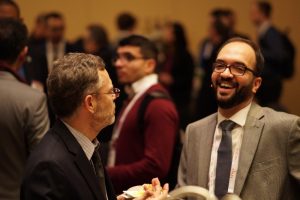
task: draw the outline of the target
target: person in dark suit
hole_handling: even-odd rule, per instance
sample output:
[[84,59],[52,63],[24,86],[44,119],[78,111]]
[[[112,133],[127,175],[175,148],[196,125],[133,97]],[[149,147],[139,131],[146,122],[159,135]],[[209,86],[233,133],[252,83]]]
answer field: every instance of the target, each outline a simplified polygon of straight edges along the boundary
[[180,116],[180,128],[184,130],[190,118],[190,105],[192,94],[194,69],[195,67],[193,58],[191,54],[188,49],[188,44],[184,27],[181,23],[177,22],[168,22],[163,29],[164,31],[163,37],[166,47],[163,53],[165,58],[159,71],[159,82],[169,91],[171,96],[173,99],[177,109]]
[[49,76],[48,82],[48,93],[50,103],[58,119],[53,127],[46,135],[39,145],[29,158],[26,169],[21,191],[21,199],[43,199],[47,198],[54,199],[116,199],[108,178],[103,168],[96,169],[96,164],[92,162],[92,156],[98,153],[98,142],[96,137],[100,130],[114,122],[114,99],[119,95],[114,89],[104,64],[101,58],[90,55],[82,54],[69,54],[56,62]]
[[272,7],[271,4],[265,1],[257,1],[252,5],[251,10],[251,19],[257,30],[258,36],[258,44],[261,49],[263,55],[265,59],[265,67],[262,74],[263,80],[264,80],[260,89],[257,95],[257,99],[261,105],[271,107],[277,110],[286,110],[280,103],[280,99],[282,91],[283,83],[283,77],[281,73],[283,67],[284,69],[286,53],[284,44],[282,34],[271,22]]
[[[67,42],[64,37],[65,27],[65,22],[63,16],[59,13],[55,12],[51,12],[45,15],[46,27],[46,40],[37,45],[33,45],[29,46],[29,58],[30,62],[28,62],[26,67],[29,72],[28,80],[32,87],[43,91],[47,94],[47,87],[46,82],[48,75],[51,71],[53,67],[53,62],[64,55],[69,52],[73,52],[73,45]],[[51,126],[55,123],[55,116],[50,106],[48,106],[50,122]]]
[[28,39],[26,26],[18,20],[10,19],[0,19],[0,103],[0,133],[0,155],[1,159],[0,166],[0,199],[15,200],[19,199],[20,186],[25,167],[26,161],[30,153],[41,139],[49,128],[49,122],[47,109],[46,96],[42,93],[29,87],[17,73],[25,59],[28,49],[26,45]]
[[47,91],[46,84],[46,80],[48,75],[51,71],[53,66],[53,62],[57,59],[62,57],[67,53],[72,51],[73,49],[72,45],[65,40],[64,36],[65,28],[65,24],[63,16],[59,13],[55,12],[51,12],[45,15],[46,27],[46,39],[41,44],[37,45],[30,46],[30,51],[29,53],[31,57],[32,62],[30,68],[31,66],[31,83],[33,87],[36,87],[42,90]]
[[28,160],[21,188],[21,200],[32,199],[79,199],[90,200],[95,199],[102,200],[106,199],[111,200],[116,199],[115,193],[101,161],[99,154],[99,143],[96,137],[103,128],[113,123],[115,118],[115,106],[114,101],[118,96],[120,91],[116,88],[114,88],[105,67],[103,60],[99,57],[90,54],[76,53],[71,53],[56,61],[47,81],[49,100],[54,112],[59,117],[54,125],[47,133]]
[[218,112],[191,124],[187,127],[185,140],[178,173],[178,186],[197,185],[209,189],[210,193],[214,193],[220,198],[228,193],[236,194],[244,200],[260,199],[285,200],[294,200],[299,199],[300,179],[300,118],[297,116],[275,111],[273,109],[261,107],[253,101],[262,81],[261,74],[263,67],[263,57],[259,49],[253,42],[240,38],[234,38],[227,41],[220,49],[214,64],[211,78],[218,105]]

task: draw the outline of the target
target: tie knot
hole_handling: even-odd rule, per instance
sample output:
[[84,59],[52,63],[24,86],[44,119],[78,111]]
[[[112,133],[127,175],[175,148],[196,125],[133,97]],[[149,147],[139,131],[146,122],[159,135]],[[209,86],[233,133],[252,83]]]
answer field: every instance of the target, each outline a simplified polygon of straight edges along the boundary
[[225,131],[230,131],[235,127],[236,123],[230,120],[225,120],[221,122],[220,125],[221,129]]

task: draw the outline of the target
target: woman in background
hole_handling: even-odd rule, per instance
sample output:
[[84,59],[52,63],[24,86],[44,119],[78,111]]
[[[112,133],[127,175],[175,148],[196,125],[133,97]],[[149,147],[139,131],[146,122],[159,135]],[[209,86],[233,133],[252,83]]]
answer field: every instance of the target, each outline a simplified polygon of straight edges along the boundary
[[168,89],[177,107],[181,120],[181,128],[184,129],[187,124],[190,120],[189,112],[189,108],[191,97],[193,76],[194,70],[194,62],[192,56],[188,50],[186,37],[184,28],[180,23],[176,22],[168,22],[164,28],[164,33],[163,37],[165,44],[165,48],[164,55],[165,59],[161,67],[159,75],[159,79],[162,84]]

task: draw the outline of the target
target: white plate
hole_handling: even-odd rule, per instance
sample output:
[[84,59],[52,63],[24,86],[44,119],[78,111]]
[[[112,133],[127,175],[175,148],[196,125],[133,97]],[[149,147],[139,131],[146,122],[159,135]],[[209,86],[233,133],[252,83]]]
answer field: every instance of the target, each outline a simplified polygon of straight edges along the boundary
[[143,185],[137,185],[139,186],[134,186],[125,191],[124,190],[122,195],[126,198],[134,198],[141,197],[144,193],[145,192],[144,189]]

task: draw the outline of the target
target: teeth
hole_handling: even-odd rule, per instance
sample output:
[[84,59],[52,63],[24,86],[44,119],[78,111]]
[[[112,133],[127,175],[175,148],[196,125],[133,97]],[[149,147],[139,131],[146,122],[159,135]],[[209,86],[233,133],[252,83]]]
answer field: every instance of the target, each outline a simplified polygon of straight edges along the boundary
[[225,83],[221,83],[220,86],[226,88],[232,88],[232,85]]

